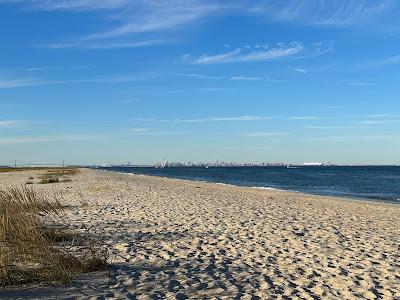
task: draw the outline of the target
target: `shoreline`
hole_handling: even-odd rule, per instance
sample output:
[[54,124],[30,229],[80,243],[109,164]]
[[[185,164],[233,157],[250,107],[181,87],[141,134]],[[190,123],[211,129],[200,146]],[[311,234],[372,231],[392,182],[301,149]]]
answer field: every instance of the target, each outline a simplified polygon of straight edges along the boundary
[[272,190],[266,190],[143,175],[131,175],[101,170],[81,169],[80,173],[70,177],[71,181],[40,185],[36,179],[42,171],[31,171],[0,174],[0,189],[24,185],[27,179],[33,177],[34,184],[28,186],[47,195],[57,190],[63,195],[61,200],[67,207],[65,211],[66,223],[72,231],[80,232],[90,228],[90,234],[97,237],[110,253],[110,268],[108,272],[91,273],[76,277],[69,287],[23,286],[0,291],[0,299],[62,299],[99,297],[103,299],[190,299],[194,298],[247,299],[277,299],[298,297],[304,299],[377,299],[400,299],[400,234],[400,205],[373,202]]
[[86,168],[90,170],[109,172],[123,175],[134,176],[139,176],[160,178],[180,181],[187,182],[192,182],[205,183],[215,185],[240,188],[246,188],[258,190],[273,191],[298,194],[306,197],[308,196],[325,197],[337,199],[344,201],[351,201],[371,203],[382,204],[396,205],[400,205],[400,199],[392,200],[362,198],[347,196],[334,195],[313,193],[308,193],[300,191],[286,189],[282,189],[270,187],[258,186],[252,186],[238,185],[227,183],[219,182],[215,182],[203,180],[188,179],[172,177],[146,174],[136,173],[122,172],[102,169],[98,169]]

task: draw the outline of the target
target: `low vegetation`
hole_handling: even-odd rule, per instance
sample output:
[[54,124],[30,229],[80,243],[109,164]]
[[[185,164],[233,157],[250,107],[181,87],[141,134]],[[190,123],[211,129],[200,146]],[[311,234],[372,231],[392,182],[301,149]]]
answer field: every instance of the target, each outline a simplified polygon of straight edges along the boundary
[[79,169],[72,168],[61,168],[57,169],[51,169],[47,170],[47,172],[40,175],[39,174],[40,183],[43,184],[53,183],[64,182],[68,182],[72,180],[67,176],[77,175],[75,174],[79,173]]
[[16,172],[23,171],[27,169],[25,168],[21,168],[5,167],[0,167],[0,173]]
[[[31,171],[38,171],[49,170],[53,170],[62,169],[60,168],[39,167],[1,167],[0,165],[0,173],[12,172]],[[71,169],[69,168],[61,168],[64,169]]]
[[78,235],[68,231],[63,224],[64,220],[63,207],[57,199],[56,195],[50,198],[39,194],[32,189],[24,188],[15,188],[11,189],[0,189],[0,283],[2,287],[27,283],[42,282],[53,284],[67,284],[75,273],[86,272],[107,268],[107,250],[87,235]]
[[[68,177],[78,174],[80,172],[78,168],[66,167],[68,168],[59,168],[37,167],[19,167],[15,168],[11,167],[0,167],[0,173],[18,172],[25,171],[41,171],[45,172],[38,176],[40,184],[45,184],[63,182],[68,182],[72,180]],[[30,177],[26,184],[34,184],[33,177]]]

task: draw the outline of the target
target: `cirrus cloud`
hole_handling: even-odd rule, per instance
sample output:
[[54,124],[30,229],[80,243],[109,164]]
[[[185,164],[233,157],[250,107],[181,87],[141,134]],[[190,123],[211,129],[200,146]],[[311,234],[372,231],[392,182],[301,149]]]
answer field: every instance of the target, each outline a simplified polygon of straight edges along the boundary
[[[294,41],[288,44],[280,43],[276,46],[272,48],[267,48],[266,46],[260,47],[248,47],[238,48],[232,51],[222,53],[213,55],[205,54],[195,58],[191,59],[191,56],[187,54],[184,55],[183,60],[192,64],[204,65],[207,64],[235,63],[246,62],[256,62],[269,61],[287,58],[296,58],[298,59],[312,57],[324,54],[333,50],[333,41],[325,42],[320,42],[314,43],[307,47],[303,46],[302,43]],[[298,72],[301,69],[297,69]]]

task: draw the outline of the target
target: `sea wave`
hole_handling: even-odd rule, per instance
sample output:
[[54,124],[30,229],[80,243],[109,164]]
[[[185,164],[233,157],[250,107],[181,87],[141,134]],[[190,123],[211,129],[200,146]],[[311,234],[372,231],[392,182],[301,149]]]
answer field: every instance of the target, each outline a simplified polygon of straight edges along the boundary
[[214,168],[210,169],[206,172],[197,168],[193,170],[190,168],[177,168],[158,170],[150,168],[115,168],[99,168],[99,170],[104,170],[116,172],[121,174],[132,173],[128,175],[141,176],[157,176],[165,178],[173,178],[190,181],[212,183],[224,186],[239,186],[253,188],[260,190],[274,191],[285,191],[299,193],[306,193],[316,195],[322,195],[371,201],[379,201],[400,204],[400,174],[391,167],[330,167],[325,169],[317,168],[303,168],[294,173],[286,170],[286,168],[238,168],[234,170],[227,168]]
[[280,190],[280,189],[269,187],[261,187],[255,186],[251,188],[257,189],[268,190]]
[[296,193],[300,193],[300,191],[285,189],[281,189],[270,187],[255,186],[251,187],[251,188],[263,190],[277,191],[290,192]]
[[[225,186],[239,186],[237,185],[224,183],[220,182],[216,182],[215,184]],[[213,182],[208,182],[211,183]]]

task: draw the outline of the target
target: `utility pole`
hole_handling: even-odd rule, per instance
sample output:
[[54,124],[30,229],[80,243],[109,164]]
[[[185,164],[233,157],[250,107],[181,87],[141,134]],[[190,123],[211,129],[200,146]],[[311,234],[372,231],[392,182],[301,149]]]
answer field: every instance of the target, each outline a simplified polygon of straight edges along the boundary
[[65,165],[65,161],[63,160],[62,166],[64,169]]
[[15,159],[14,164],[14,168],[17,168],[17,161]]

